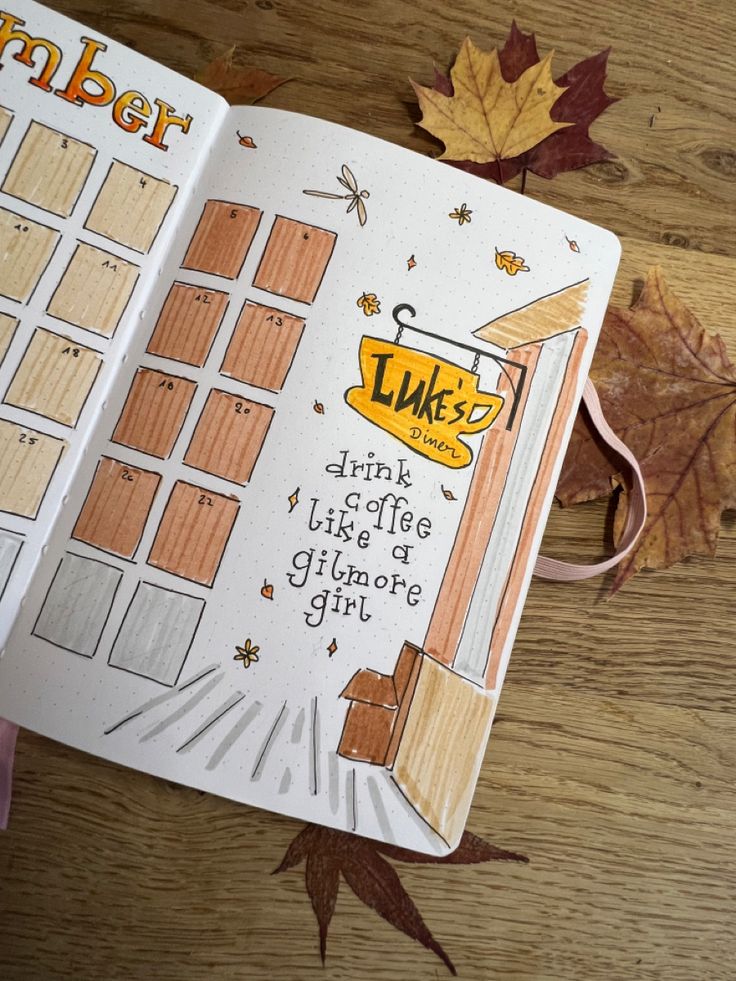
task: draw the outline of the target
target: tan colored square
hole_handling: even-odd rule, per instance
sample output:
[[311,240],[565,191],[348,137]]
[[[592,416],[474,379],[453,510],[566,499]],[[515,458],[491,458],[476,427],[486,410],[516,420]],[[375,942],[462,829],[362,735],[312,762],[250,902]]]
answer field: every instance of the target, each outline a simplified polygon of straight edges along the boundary
[[182,264],[183,268],[205,272],[231,279],[238,277],[260,222],[262,213],[258,208],[210,199],[206,204]]
[[70,339],[38,327],[33,335],[4,399],[5,403],[34,412],[68,426],[75,426],[102,363],[100,353],[77,344]]
[[128,465],[107,457],[101,457],[85,501],[72,533],[72,537],[109,552],[128,558],[132,557],[140,541],[160,480],[160,474]]
[[97,152],[93,147],[39,123],[33,121],[26,132],[2,186],[4,192],[62,217],[68,217],[72,212],[88,176]]
[[212,586],[240,506],[239,501],[182,481],[177,481],[169,498],[148,559],[149,564],[189,580],[208,586]]
[[129,301],[140,272],[139,267],[112,254],[83,243],[79,243],[48,305],[47,312],[56,318],[110,338],[114,333]]
[[298,346],[305,324],[303,319],[273,308],[246,300],[220,369],[222,374],[261,388],[277,392],[282,388]]
[[223,391],[211,390],[184,458],[185,463],[195,468],[224,478],[242,485],[249,480],[263,444],[274,413],[274,408]]
[[60,236],[58,231],[32,221],[6,209],[0,209],[0,294],[16,301],[27,302],[50,260]]
[[170,290],[147,348],[149,353],[199,367],[204,364],[228,304],[229,294],[219,291],[175,282]]
[[177,187],[118,161],[114,160],[85,224],[85,228],[142,253],[149,251],[177,191]]
[[13,118],[13,113],[9,110],[3,107],[0,107],[0,142],[1,144],[8,130]]
[[25,517],[35,518],[62,453],[67,445],[65,441],[4,420],[0,420],[0,510]]
[[10,346],[19,322],[17,318],[5,313],[0,313],[0,365],[2,365],[3,360]]
[[312,303],[315,298],[332,254],[337,236],[333,232],[279,216],[275,220],[253,283],[258,288],[305,303]]
[[163,459],[169,456],[179,434],[197,386],[195,382],[176,376],[145,368],[139,368],[132,383],[122,412],[111,440]]

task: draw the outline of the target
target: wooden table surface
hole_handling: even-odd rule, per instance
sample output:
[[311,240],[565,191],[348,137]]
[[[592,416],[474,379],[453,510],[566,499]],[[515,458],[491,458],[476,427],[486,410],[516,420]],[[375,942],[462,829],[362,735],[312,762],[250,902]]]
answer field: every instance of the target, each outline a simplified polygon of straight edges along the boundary
[[[734,786],[736,663],[736,519],[732,511],[724,520],[717,558],[690,560],[667,571],[642,574],[608,603],[605,580],[569,585],[533,583],[468,827],[499,846],[526,853],[531,863],[469,867],[403,866],[399,875],[465,979],[732,981],[736,974],[736,793]],[[429,82],[433,61],[446,67],[466,33],[486,47],[501,43],[515,15],[524,30],[536,29],[540,50],[556,49],[556,71],[612,44],[608,91],[621,99],[595,125],[592,134],[619,155],[615,161],[545,181],[530,175],[527,194],[615,230],[625,247],[614,300],[626,304],[649,264],[662,263],[669,281],[710,329],[721,333],[736,359],[736,321],[733,297],[736,274],[736,169],[733,61],[736,40],[730,3],[678,0],[644,6],[631,0],[488,3],[480,0],[363,0],[117,0],[54,0],[50,5],[188,75],[235,41],[245,62],[294,78],[265,103],[323,117],[428,153],[433,142],[412,124],[418,115],[407,77]],[[342,886],[323,970],[301,870],[271,877],[298,823],[122,769],[24,732],[19,739],[12,827],[0,837],[0,976],[7,979],[177,979],[424,979],[448,976],[441,962],[365,908]],[[600,556],[608,509],[602,502],[552,514],[544,544],[549,555],[593,558]]]

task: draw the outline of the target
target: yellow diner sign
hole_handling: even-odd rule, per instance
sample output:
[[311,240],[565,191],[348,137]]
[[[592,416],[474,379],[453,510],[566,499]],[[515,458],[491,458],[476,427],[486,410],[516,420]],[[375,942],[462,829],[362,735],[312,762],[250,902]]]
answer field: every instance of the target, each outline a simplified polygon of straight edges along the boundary
[[396,437],[418,454],[452,468],[466,467],[473,458],[472,449],[459,437],[481,432],[491,426],[504,404],[503,396],[478,391],[479,375],[431,354],[372,337],[362,337],[359,355],[362,385],[350,388],[344,395],[348,404],[371,422]]

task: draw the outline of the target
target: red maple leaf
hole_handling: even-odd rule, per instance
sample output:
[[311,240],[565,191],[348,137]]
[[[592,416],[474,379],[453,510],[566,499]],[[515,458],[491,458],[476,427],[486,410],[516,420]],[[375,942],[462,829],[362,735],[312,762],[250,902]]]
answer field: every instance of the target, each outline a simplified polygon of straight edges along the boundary
[[528,862],[526,856],[497,848],[469,832],[465,832],[457,849],[446,856],[431,856],[310,823],[292,841],[274,874],[293,868],[306,860],[305,884],[319,927],[321,959],[325,960],[328,928],[335,910],[341,876],[359,899],[393,926],[419,942],[438,956],[455,976],[455,967],[441,945],[436,941],[411,898],[404,888],[396,872],[383,855],[398,861],[416,864],[474,864],[497,860]]
[[[552,134],[528,151],[514,158],[481,164],[470,161],[448,161],[451,165],[480,177],[505,184],[519,173],[528,170],[543,178],[550,179],[561,173],[613,158],[613,154],[604,147],[590,139],[588,131],[591,124],[606,108],[618,100],[607,95],[604,90],[608,57],[612,49],[608,48],[580,62],[555,80],[555,84],[566,88],[549,113],[554,121],[574,124]],[[499,51],[499,62],[504,79],[510,83],[514,82],[531,66],[540,61],[534,33],[524,34],[513,21],[505,46]],[[448,97],[453,94],[452,81],[435,68],[435,90]]]

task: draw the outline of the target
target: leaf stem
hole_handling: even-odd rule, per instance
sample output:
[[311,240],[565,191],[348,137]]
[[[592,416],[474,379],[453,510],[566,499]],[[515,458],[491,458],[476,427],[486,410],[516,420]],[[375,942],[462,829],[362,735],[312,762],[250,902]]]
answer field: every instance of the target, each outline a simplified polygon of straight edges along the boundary
[[499,158],[497,158],[496,161],[498,173],[498,182],[499,186],[503,186],[503,181],[501,163]]
[[525,193],[526,182],[527,176],[527,169],[525,166],[522,170],[522,175],[520,192],[523,196]]

